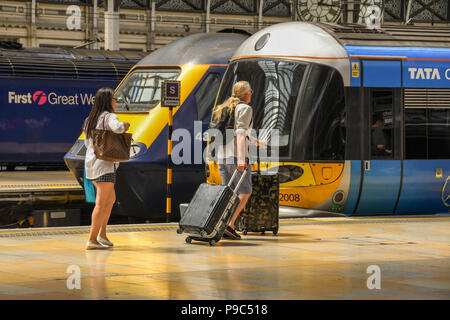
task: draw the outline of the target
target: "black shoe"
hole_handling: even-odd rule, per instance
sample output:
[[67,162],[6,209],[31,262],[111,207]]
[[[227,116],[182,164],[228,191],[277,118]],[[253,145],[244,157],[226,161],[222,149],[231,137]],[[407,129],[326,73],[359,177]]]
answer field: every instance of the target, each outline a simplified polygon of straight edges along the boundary
[[229,226],[227,226],[224,234],[226,234],[232,238],[232,239],[237,240],[241,240],[241,236],[232,228]]
[[227,232],[225,229],[223,236],[224,239],[233,239],[235,238],[228,233]]

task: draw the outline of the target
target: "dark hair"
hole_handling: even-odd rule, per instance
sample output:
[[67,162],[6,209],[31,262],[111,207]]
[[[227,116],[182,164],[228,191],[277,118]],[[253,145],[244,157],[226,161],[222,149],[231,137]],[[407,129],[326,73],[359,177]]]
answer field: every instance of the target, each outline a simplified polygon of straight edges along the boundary
[[114,96],[114,90],[110,88],[106,87],[98,90],[95,96],[94,103],[91,111],[89,115],[84,122],[83,126],[83,130],[85,133],[86,138],[90,137],[90,132],[96,128],[97,122],[99,117],[104,111],[113,112],[112,105],[112,99]]

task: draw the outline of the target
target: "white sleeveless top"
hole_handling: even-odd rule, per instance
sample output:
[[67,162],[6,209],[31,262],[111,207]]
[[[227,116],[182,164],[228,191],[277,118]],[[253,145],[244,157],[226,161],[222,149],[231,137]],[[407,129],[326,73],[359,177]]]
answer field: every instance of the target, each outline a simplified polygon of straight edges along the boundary
[[[253,115],[253,111],[252,107],[246,104],[241,102],[236,107],[234,112],[235,116],[234,132],[235,134],[234,139],[230,141],[225,145],[218,146],[217,155],[218,163],[225,163],[225,159],[232,157],[237,158],[237,135],[243,133],[249,136],[252,128],[253,120],[252,122]],[[245,152],[245,157],[248,158],[249,156],[249,143],[248,139],[245,139],[246,143]]]

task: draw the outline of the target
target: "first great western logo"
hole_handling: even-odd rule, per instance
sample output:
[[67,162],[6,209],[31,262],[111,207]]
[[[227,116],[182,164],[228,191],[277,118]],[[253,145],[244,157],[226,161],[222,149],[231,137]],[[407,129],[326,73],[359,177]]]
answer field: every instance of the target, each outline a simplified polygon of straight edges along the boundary
[[64,95],[58,94],[54,92],[47,93],[41,90],[38,90],[33,93],[28,92],[26,93],[20,93],[13,91],[8,91],[8,104],[34,104],[39,106],[43,106],[47,104],[54,105],[74,106],[79,105],[92,105],[94,101],[95,96],[91,93],[78,93],[71,95]]

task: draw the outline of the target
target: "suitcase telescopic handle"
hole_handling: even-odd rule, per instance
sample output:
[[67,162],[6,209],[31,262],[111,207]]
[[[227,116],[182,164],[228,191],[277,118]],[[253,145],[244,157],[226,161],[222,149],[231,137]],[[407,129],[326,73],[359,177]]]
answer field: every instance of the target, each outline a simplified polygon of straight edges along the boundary
[[[235,193],[236,193],[244,179],[247,173],[247,170],[245,169],[241,177],[238,182],[236,188],[232,191]],[[231,188],[231,185],[235,178],[238,172],[238,170],[236,169],[233,174],[227,186]]]

